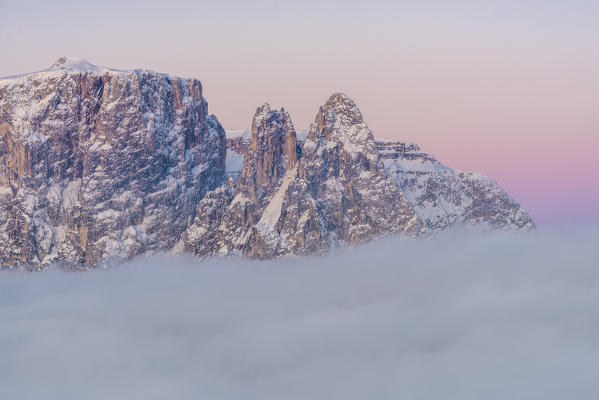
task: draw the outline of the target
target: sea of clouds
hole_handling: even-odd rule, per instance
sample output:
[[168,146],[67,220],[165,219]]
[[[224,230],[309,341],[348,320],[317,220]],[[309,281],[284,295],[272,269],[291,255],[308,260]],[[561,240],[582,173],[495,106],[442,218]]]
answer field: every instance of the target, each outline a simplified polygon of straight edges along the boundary
[[336,251],[327,256],[256,262],[237,260],[215,260],[200,262],[187,258],[160,257],[142,258],[117,268],[79,273],[50,270],[39,273],[0,272],[0,399],[469,399],[502,400],[599,399],[599,229],[588,228],[548,230],[526,235],[452,232],[417,241],[388,238],[358,248]]

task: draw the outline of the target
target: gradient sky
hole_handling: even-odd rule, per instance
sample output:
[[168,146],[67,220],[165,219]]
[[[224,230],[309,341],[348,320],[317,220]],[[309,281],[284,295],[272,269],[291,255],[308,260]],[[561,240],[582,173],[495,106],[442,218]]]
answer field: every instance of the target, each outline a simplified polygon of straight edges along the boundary
[[247,128],[257,106],[265,102],[289,110],[297,130],[307,128],[322,103],[334,92],[343,91],[356,100],[375,136],[415,142],[450,167],[480,171],[492,177],[527,208],[538,225],[599,222],[599,0],[546,1],[356,1],[352,0],[287,2],[262,0],[196,1],[0,1],[0,46],[2,57],[0,77],[46,68],[62,55],[85,58],[95,64],[119,68],[147,68],[202,80],[211,110],[226,128]]

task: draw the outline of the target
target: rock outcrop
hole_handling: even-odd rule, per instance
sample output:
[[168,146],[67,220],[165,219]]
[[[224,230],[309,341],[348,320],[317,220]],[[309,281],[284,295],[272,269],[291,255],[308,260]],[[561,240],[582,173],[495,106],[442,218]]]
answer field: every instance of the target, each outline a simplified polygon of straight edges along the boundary
[[438,162],[434,156],[421,151],[418,145],[394,142],[388,142],[381,145],[381,150],[385,155],[384,162],[386,170],[395,180],[419,216],[432,231],[443,230],[455,225],[486,226],[493,229],[507,229],[517,231],[529,231],[535,229],[534,223],[525,210],[498,185],[491,179],[479,173],[451,169]]
[[[425,234],[427,230],[390,176],[386,174],[372,135],[356,105],[345,95],[335,94],[321,108],[302,148],[297,145],[296,134],[289,116],[284,110],[276,111],[265,105],[257,110],[253,120],[249,147],[244,157],[244,164],[234,189],[224,189],[201,200],[194,225],[189,228],[185,249],[200,255],[221,254],[239,254],[256,258],[270,258],[278,256],[323,253],[332,247],[369,241],[380,235],[400,232],[412,236]],[[230,203],[222,215],[215,213],[213,218],[203,218],[204,214],[220,209],[229,199]]]
[[249,148],[243,158],[243,166],[236,183],[230,180],[227,186],[212,193],[199,203],[197,216],[193,224],[188,230],[185,240],[185,250],[201,256],[220,254],[238,254],[264,258],[279,255],[279,250],[271,248],[266,249],[255,243],[261,239],[258,224],[264,224],[263,214],[274,207],[273,199],[280,199],[289,185],[293,175],[297,175],[298,153],[294,128],[288,113],[283,110],[271,110],[269,105],[265,104],[256,111],[253,121]]
[[377,235],[400,232],[416,235],[426,233],[422,223],[392,179],[386,174],[371,131],[364,121],[361,112],[352,100],[344,94],[334,94],[317,113],[316,121],[312,124],[302,151],[303,155],[302,167],[305,172],[305,179],[310,193],[317,202],[323,224],[324,231],[341,243],[356,243],[370,240]]
[[485,224],[496,229],[534,230],[534,223],[522,208],[492,180],[475,173],[455,171],[444,166],[412,144],[376,141],[356,104],[344,94],[335,94],[320,108],[309,131],[297,133],[286,110],[272,110],[267,103],[256,110],[249,137],[231,141],[227,152],[225,133],[215,116],[209,115],[200,82],[145,70],[122,71],[95,66],[85,61],[61,58],[50,69],[26,75],[0,79],[0,267],[27,265],[36,268],[55,262],[80,269],[156,252],[188,252],[198,256],[233,255],[264,259],[288,255],[321,254],[334,247],[366,242],[383,235],[396,234],[417,237],[458,224],[477,225]]
[[253,119],[250,144],[248,151],[244,157],[242,170],[237,181],[237,192],[262,207],[267,199],[271,197],[288,170],[294,168],[298,159],[298,151],[295,130],[288,113],[283,110],[270,110],[269,104],[265,104],[258,109]]
[[91,266],[113,258],[129,258],[137,254],[166,250],[174,246],[195,216],[198,203],[207,192],[220,186],[224,183],[225,141],[224,130],[214,116],[209,116],[200,81],[193,79],[182,79],[145,70],[121,71],[93,66],[85,61],[61,58],[49,70],[0,80],[0,263],[5,266],[24,264],[39,266],[56,261],[76,266]]

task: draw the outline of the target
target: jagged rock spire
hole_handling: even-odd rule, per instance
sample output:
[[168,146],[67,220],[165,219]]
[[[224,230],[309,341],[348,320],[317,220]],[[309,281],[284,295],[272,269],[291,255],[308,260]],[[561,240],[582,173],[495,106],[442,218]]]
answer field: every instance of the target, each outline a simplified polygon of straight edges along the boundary
[[374,237],[376,234],[407,231],[418,234],[423,228],[422,223],[391,178],[386,174],[375,144],[373,135],[364,120],[358,106],[346,95],[338,93],[331,96],[320,109],[311,127],[303,150],[302,171],[311,196],[316,199],[326,198],[328,201],[320,208],[326,225],[324,229],[343,241],[351,243]]
[[277,110],[271,110],[270,105],[266,103],[257,109],[253,119],[249,149],[244,159],[243,167],[238,180],[238,190],[260,205],[268,195],[272,193],[272,188],[276,186],[288,170],[294,167],[298,158],[296,133],[288,112],[283,109]]
[[[350,97],[343,93],[335,93],[328,99],[324,106],[321,107],[321,113],[325,116],[333,116],[334,119],[327,121],[333,123],[338,121],[342,126],[349,126],[363,123],[363,117],[361,112],[355,103]],[[329,113],[322,113],[323,110],[327,111]]]

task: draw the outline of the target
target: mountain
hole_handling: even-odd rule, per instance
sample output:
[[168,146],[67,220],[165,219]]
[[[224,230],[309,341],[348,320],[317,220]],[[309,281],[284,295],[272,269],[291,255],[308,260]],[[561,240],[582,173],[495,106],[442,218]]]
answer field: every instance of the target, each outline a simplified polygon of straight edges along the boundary
[[188,229],[185,250],[203,256],[215,254],[238,254],[255,258],[270,258],[280,256],[322,253],[333,247],[364,242],[383,234],[402,233],[412,236],[425,234],[427,230],[394,181],[386,172],[375,146],[373,136],[354,102],[345,95],[335,94],[320,109],[303,145],[298,145],[296,133],[288,113],[283,110],[271,110],[268,103],[257,109],[253,121],[249,143],[237,181],[203,199],[200,203],[194,224]]
[[392,176],[419,216],[432,231],[443,230],[455,225],[482,225],[497,229],[508,229],[520,231],[529,231],[535,228],[534,223],[524,209],[490,178],[475,172],[454,170],[441,164],[432,155],[422,152],[418,146],[410,143],[388,142],[380,142],[379,146],[386,170]]
[[[496,183],[492,179],[475,172],[454,170],[439,163],[433,155],[423,152],[417,144],[375,139],[375,146],[384,166],[386,173],[392,177],[417,215],[431,232],[444,230],[456,225],[466,225],[516,231],[530,231],[535,229],[535,224],[525,210]],[[239,136],[238,132],[250,131],[227,131],[227,137],[230,145],[227,151],[227,173],[234,177],[238,175],[240,167],[236,160],[243,159],[245,152],[242,142],[249,141],[247,134]],[[303,148],[305,142],[298,139],[299,146]]]
[[40,265],[58,261],[77,266],[91,266],[113,258],[129,258],[140,253],[169,250],[176,244],[195,216],[198,201],[209,191],[223,184],[225,177],[225,133],[215,116],[209,116],[200,81],[193,79],[183,79],[146,70],[121,71],[94,66],[85,61],[61,58],[49,70],[0,80],[0,236],[0,264],[7,266],[22,264]]
[[366,242],[382,235],[395,234],[417,237],[458,224],[482,224],[499,229],[532,230],[535,225],[523,209],[493,181],[478,174],[450,170],[412,144],[376,141],[356,104],[344,94],[335,94],[320,108],[308,132],[295,130],[289,114],[283,109],[273,111],[267,103],[256,110],[250,131],[235,131],[228,138],[215,116],[209,114],[200,82],[145,70],[122,71],[93,65],[83,60],[60,58],[50,69],[0,80],[0,266],[28,265],[38,267],[56,262],[79,269],[144,254],[185,251],[199,256],[236,255],[262,259],[290,255],[321,254],[334,247]]

